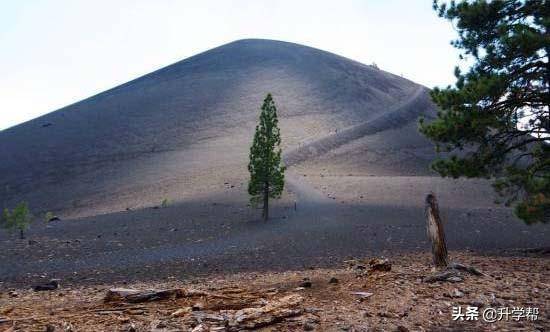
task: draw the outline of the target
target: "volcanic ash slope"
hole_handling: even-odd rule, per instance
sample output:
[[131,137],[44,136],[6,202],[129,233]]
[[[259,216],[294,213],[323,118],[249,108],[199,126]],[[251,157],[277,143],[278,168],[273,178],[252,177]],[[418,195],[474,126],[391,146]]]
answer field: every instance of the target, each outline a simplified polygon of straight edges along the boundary
[[268,92],[273,93],[278,109],[286,162],[301,172],[321,173],[325,170],[337,175],[357,174],[394,176],[429,175],[428,166],[434,149],[416,130],[417,119],[421,114],[431,118],[435,112],[425,88],[406,79],[325,51],[286,42],[250,39],[233,42],[191,57],[104,92],[33,120],[0,132],[0,199],[6,207],[26,199],[35,211],[54,211],[66,217],[86,216],[154,205],[166,198],[172,201],[203,201],[233,188],[232,199],[245,199],[248,151],[263,99]]

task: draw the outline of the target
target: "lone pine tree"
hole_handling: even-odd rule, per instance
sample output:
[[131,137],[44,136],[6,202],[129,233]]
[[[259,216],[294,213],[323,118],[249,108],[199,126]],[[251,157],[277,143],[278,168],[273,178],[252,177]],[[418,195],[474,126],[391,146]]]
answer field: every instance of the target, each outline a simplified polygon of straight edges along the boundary
[[32,218],[26,202],[21,202],[11,211],[7,208],[4,209],[2,217],[0,220],[0,226],[7,229],[8,231],[19,230],[20,239],[24,239],[24,232],[29,226],[32,221]]
[[251,202],[255,205],[263,201],[263,211],[262,215],[265,221],[269,218],[269,198],[280,198],[284,187],[284,175],[285,167],[282,165],[280,143],[281,143],[280,132],[278,127],[277,110],[271,94],[268,94],[264,100],[261,111],[259,123],[256,127],[253,141],[250,151],[250,159],[248,167],[250,174],[250,179],[248,185],[248,192],[251,196]]
[[462,52],[460,58],[469,57],[473,64],[465,74],[455,68],[456,84],[443,89],[435,88],[431,94],[433,100],[441,109],[436,120],[430,123],[421,123],[421,132],[437,144],[438,150],[449,152],[434,163],[433,168],[443,176],[456,176],[496,178],[495,187],[508,204],[516,203],[516,215],[527,222],[548,222],[550,218],[550,148],[549,141],[550,119],[550,2],[543,0],[508,0],[496,1],[476,0],[472,1],[452,1],[447,4],[434,1],[434,8],[440,16],[453,22],[460,37],[451,43]]

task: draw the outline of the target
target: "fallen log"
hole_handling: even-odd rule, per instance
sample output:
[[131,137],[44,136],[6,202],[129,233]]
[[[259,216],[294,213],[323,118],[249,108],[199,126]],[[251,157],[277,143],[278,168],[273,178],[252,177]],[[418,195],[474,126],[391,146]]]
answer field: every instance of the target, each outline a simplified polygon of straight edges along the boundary
[[281,321],[286,318],[299,315],[303,312],[303,308],[295,308],[303,301],[303,297],[299,295],[293,294],[284,297],[278,300],[271,301],[262,307],[256,308],[247,308],[236,311],[233,316],[229,319],[228,325],[231,330],[250,329],[254,329],[273,324]]
[[141,290],[121,288],[114,289],[110,289],[107,293],[104,299],[104,302],[119,302],[137,303],[160,300],[183,297],[186,293],[184,289],[178,288],[174,289],[158,290]]
[[261,328],[273,324],[283,321],[284,319],[300,315],[305,311],[298,305],[303,301],[303,297],[297,294],[293,294],[265,303],[265,305],[258,307],[250,307],[238,310],[223,310],[215,314],[199,311],[191,313],[199,327],[209,330],[215,330],[222,327],[226,331],[237,331]]

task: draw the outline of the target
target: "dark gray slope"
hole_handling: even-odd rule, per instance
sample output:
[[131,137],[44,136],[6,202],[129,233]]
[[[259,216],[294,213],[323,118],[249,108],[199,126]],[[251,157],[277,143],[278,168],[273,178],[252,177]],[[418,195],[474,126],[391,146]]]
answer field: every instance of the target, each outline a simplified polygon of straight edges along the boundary
[[[187,59],[77,103],[2,132],[0,152],[9,159],[2,166],[2,172],[13,166],[33,169],[31,164],[45,162],[77,162],[114,155],[149,152],[156,147],[160,149],[176,148],[198,140],[202,136],[201,129],[216,126],[231,127],[256,117],[258,107],[265,93],[272,92],[281,106],[281,116],[291,116],[303,113],[327,112],[350,124],[366,120],[380,114],[414,92],[415,84],[399,77],[320,50],[289,43],[263,40],[241,40],[214,49]],[[308,94],[295,96],[297,86],[308,89]],[[242,85],[252,88],[242,92]],[[41,126],[51,122],[50,128]]]
[[[117,188],[129,188],[122,194],[133,191],[132,185],[138,182],[141,188],[158,181],[159,175],[154,171],[167,165],[166,159],[175,164],[191,160],[190,153],[170,159],[162,151],[187,151],[191,146],[200,148],[203,160],[196,156],[195,166],[185,165],[186,171],[207,164],[228,167],[217,149],[228,153],[228,158],[239,164],[244,162],[261,102],[267,92],[273,93],[279,109],[286,150],[292,150],[301,142],[326,136],[332,130],[354,126],[378,118],[410,100],[420,90],[417,84],[397,76],[324,51],[296,44],[267,40],[240,40],[194,56],[57,111],[0,132],[0,201],[6,206],[24,198],[40,209],[61,209],[68,200],[86,201],[91,194],[91,187],[81,184],[86,181],[94,183],[93,194],[114,192],[113,183],[117,182]],[[415,121],[418,114],[431,111],[431,105],[424,104],[407,109],[406,121]],[[164,173],[172,174],[180,169],[165,166]],[[129,173],[135,175],[126,180],[120,175]],[[203,154],[210,149],[215,160]],[[70,195],[60,194],[58,190],[71,191]],[[386,126],[397,125],[389,121]]]
[[[64,283],[108,283],[138,280],[144,281],[174,277],[185,279],[197,273],[301,269],[312,266],[341,266],[343,261],[352,257],[371,257],[375,255],[395,255],[410,251],[429,252],[429,244],[425,232],[423,206],[408,206],[371,204],[367,201],[355,204],[344,204],[329,199],[310,187],[306,182],[291,175],[288,179],[288,187],[297,194],[298,207],[295,212],[293,206],[275,205],[269,223],[259,220],[242,208],[244,204],[238,200],[225,200],[226,204],[206,204],[202,201],[192,201],[162,209],[150,209],[117,213],[74,220],[68,220],[38,225],[30,230],[29,237],[38,242],[31,245],[0,232],[0,289],[9,287],[14,283],[25,287],[47,278],[62,278]],[[507,209],[474,208],[467,210],[442,204],[442,214],[445,219],[445,229],[450,250],[470,250],[499,254],[511,249],[549,247],[550,229],[544,224],[529,226],[512,217]]]
[[[0,204],[12,206],[18,200],[27,200],[35,214],[49,210],[61,215],[62,221],[34,224],[28,234],[35,244],[17,240],[16,235],[0,232],[0,282],[5,286],[20,280],[25,286],[43,277],[62,277],[64,281],[87,282],[159,278],[202,272],[301,268],[312,265],[338,265],[349,256],[363,257],[388,251],[428,250],[423,207],[425,192],[437,192],[451,250],[474,249],[489,253],[524,247],[549,247],[548,225],[527,226],[513,217],[510,209],[493,206],[490,186],[482,181],[453,181],[432,176],[426,168],[433,157],[433,146],[417,132],[417,116],[434,114],[426,89],[407,80],[339,56],[300,45],[266,40],[242,40],[205,52],[45,116],[0,132]],[[268,91],[274,94],[278,107],[286,161],[291,165],[286,177],[287,191],[272,207],[272,220],[267,223],[259,220],[258,210],[250,209],[246,190],[248,149],[262,101]],[[142,208],[159,204],[164,197],[171,201],[167,209]]]

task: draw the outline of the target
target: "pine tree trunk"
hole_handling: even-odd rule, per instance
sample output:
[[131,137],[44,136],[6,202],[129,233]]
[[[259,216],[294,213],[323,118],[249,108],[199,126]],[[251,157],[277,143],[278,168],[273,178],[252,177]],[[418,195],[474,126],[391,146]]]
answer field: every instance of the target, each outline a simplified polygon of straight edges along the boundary
[[264,192],[264,196],[263,213],[264,221],[267,221],[269,217],[269,183],[267,182],[265,183]]
[[439,212],[437,200],[434,194],[431,193],[426,196],[425,204],[425,210],[427,221],[427,233],[432,245],[432,252],[434,265],[438,268],[446,268],[448,264],[448,258],[447,249],[443,225]]
[[20,239],[24,239],[25,237],[24,238],[24,233],[23,229],[20,229]]

